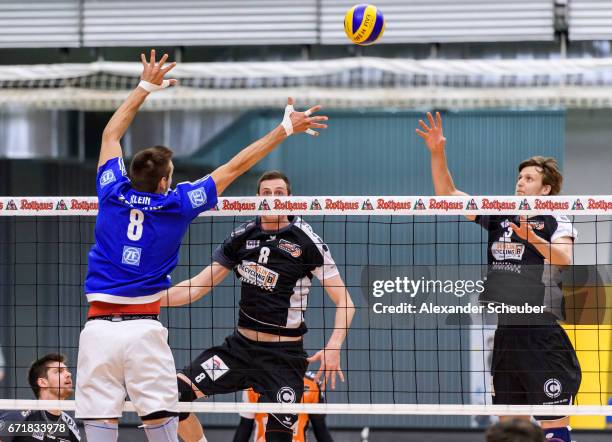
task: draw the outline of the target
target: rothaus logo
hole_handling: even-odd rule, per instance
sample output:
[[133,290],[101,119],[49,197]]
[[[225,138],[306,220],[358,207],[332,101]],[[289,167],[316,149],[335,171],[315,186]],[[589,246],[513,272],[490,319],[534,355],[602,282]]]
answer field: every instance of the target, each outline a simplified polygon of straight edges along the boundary
[[471,199],[467,204],[466,209],[469,210],[478,210],[478,207],[476,201],[473,199]]
[[485,197],[482,201],[482,209],[499,211],[512,210],[516,210],[516,202],[500,201],[496,199],[491,200]]
[[55,210],[68,210],[68,208],[66,204],[62,198],[61,201],[60,199],[56,205]]
[[432,198],[429,201],[429,209],[449,211],[450,210],[459,210],[463,209],[463,203],[461,202],[448,201],[444,199],[439,200]]
[[586,207],[590,210],[603,210],[605,211],[612,210],[612,201],[607,201],[602,199],[600,200],[596,200],[592,198],[589,198],[588,203],[588,207]]
[[572,210],[584,210],[584,207],[580,199],[576,199],[572,207]]
[[569,210],[569,202],[563,201],[562,202],[556,201],[545,200],[535,199],[535,205],[534,209],[539,210]]
[[377,204],[376,208],[380,210],[390,210],[394,211],[403,210],[407,210],[411,209],[411,201],[405,201],[387,200],[383,198],[379,198],[376,202]]
[[309,205],[305,202],[300,202],[282,201],[278,199],[273,200],[275,210],[287,210],[291,211],[302,210],[307,210]]
[[114,173],[111,169],[107,169],[109,170],[104,171],[100,177],[100,186],[103,187],[111,183],[112,182],[116,181],[116,178]]
[[368,199],[366,199],[362,205],[361,210],[374,210],[373,206],[370,200]]
[[129,246],[124,246],[123,250],[122,259],[122,263],[128,265],[135,266],[139,266],[140,262],[141,254],[141,249],[137,247]]
[[322,208],[318,199],[314,199],[311,204],[310,209],[311,210],[322,210]]
[[70,210],[74,210],[93,211],[98,210],[98,203],[96,202],[90,202],[83,200],[80,201],[76,199],[72,199],[70,203]]
[[206,204],[207,198],[203,188],[197,188],[193,190],[188,192],[187,194],[191,203],[192,207],[195,208],[200,207]]
[[422,199],[418,199],[415,204],[414,209],[415,210],[426,210],[426,207]]

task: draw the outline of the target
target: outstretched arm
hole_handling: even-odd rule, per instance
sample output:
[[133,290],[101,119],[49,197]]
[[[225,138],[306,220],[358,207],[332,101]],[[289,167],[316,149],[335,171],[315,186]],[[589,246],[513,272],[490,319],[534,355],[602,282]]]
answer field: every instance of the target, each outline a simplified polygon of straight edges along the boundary
[[287,107],[285,111],[285,117],[282,123],[262,138],[254,142],[245,148],[227,163],[221,166],[211,173],[217,189],[217,194],[220,195],[234,180],[252,167],[275,148],[292,133],[307,132],[312,135],[317,134],[312,128],[326,128],[327,124],[321,123],[329,118],[325,116],[317,116],[311,117],[312,114],[320,110],[321,106],[315,106],[304,112],[299,112],[293,111],[293,99],[289,97]]
[[199,274],[188,280],[183,281],[171,288],[162,292],[161,303],[161,307],[166,307],[179,306],[192,303],[198,300],[208,293],[214,287],[223,281],[231,271],[217,262],[213,263],[201,271]]
[[330,298],[336,306],[334,329],[324,349],[318,352],[307,360],[309,362],[320,361],[320,367],[314,380],[318,380],[323,373],[325,373],[325,384],[331,380],[331,388],[335,389],[336,376],[337,374],[344,383],[344,376],[340,366],[340,351],[355,313],[355,308],[350,295],[340,275],[322,281],[323,286]]
[[527,241],[534,246],[541,256],[552,265],[563,266],[567,266],[572,265],[573,259],[573,238],[569,236],[564,236],[556,239],[550,242],[538,235],[532,226],[528,221],[526,217],[520,216],[520,226],[510,222],[510,226],[517,235],[522,239]]
[[[429,125],[422,120],[419,120],[419,124],[423,130],[416,129],[416,132],[424,141],[431,154],[431,170],[434,189],[436,195],[460,196],[468,194],[457,189],[454,184],[451,174],[446,161],[445,148],[446,138],[444,137],[440,113],[436,111],[435,120],[429,111],[428,111],[427,118]],[[475,216],[466,216],[469,220],[474,220]]]
[[[107,124],[103,132],[100,152],[98,164],[98,168],[103,165],[109,160],[116,157],[122,157],[122,152],[120,141],[141,106],[150,92],[149,92],[139,85],[136,89],[134,89],[120,107],[115,112]],[[163,67],[169,55],[165,54],[157,63],[155,60],[155,50],[152,48],[149,62],[147,61],[145,55],[141,53],[141,59],[143,66],[143,71],[141,76],[141,80],[159,86],[163,84],[164,77],[177,63],[171,63],[165,67]],[[176,80],[171,79],[167,85],[172,85],[176,84]]]
[[436,111],[436,118],[434,119],[429,111],[427,115],[429,126],[423,120],[419,120],[419,124],[423,130],[416,129],[416,132],[424,141],[431,154],[431,166],[435,195],[448,195],[453,196],[466,194],[456,189],[451,175],[446,162],[445,149],[446,138],[444,137],[440,113]]

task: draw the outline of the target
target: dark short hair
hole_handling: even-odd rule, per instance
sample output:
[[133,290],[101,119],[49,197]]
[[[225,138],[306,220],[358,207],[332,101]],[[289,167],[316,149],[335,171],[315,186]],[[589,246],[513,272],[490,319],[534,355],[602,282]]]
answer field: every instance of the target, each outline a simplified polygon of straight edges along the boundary
[[517,419],[513,419],[505,422],[499,422],[489,428],[485,434],[485,438],[486,442],[545,442],[544,434],[540,427],[529,421]]
[[40,391],[40,387],[37,382],[39,378],[48,378],[47,373],[48,369],[47,365],[51,362],[59,362],[64,363],[66,359],[65,355],[58,353],[49,353],[33,362],[30,367],[28,373],[28,382],[33,391],[36,398],[39,398]]
[[154,146],[138,152],[133,158],[130,165],[129,176],[134,189],[141,192],[156,193],[159,182],[163,177],[168,178],[170,174],[170,161],[173,154],[172,150],[164,146]]
[[291,195],[291,186],[290,182],[288,178],[285,174],[278,170],[273,170],[271,171],[267,171],[262,174],[259,178],[257,184],[257,194],[259,194],[261,183],[264,181],[276,179],[282,179],[286,183],[288,194]]
[[555,158],[539,156],[534,156],[521,162],[518,169],[520,173],[526,167],[534,166],[540,169],[543,176],[542,181],[544,185],[549,185],[551,188],[550,195],[556,195],[560,193],[562,185],[563,178]]

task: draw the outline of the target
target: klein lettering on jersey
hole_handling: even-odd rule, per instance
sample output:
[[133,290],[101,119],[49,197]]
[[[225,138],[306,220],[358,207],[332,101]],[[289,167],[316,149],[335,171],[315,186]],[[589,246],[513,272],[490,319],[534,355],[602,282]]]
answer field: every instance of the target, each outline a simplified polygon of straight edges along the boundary
[[149,205],[151,204],[151,198],[147,196],[131,195],[130,198],[130,204],[134,204]]

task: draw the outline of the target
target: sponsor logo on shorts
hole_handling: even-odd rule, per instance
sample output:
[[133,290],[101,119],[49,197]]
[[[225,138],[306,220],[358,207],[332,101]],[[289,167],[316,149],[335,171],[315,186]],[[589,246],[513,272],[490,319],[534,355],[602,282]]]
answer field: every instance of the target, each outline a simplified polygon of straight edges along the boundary
[[246,243],[246,249],[248,250],[258,248],[260,245],[260,241],[258,240],[247,240]]
[[494,258],[499,261],[508,260],[521,260],[523,256],[525,249],[525,245],[520,243],[502,242],[494,242],[491,246],[491,252]]
[[286,386],[280,389],[277,394],[277,402],[282,403],[295,403],[296,399],[296,395],[295,390],[290,387]]
[[283,239],[281,239],[278,244],[278,248],[290,254],[292,257],[297,258],[302,255],[302,250],[300,246]]
[[140,262],[141,254],[141,249],[137,247],[129,246],[124,246],[123,250],[122,259],[122,263],[125,264],[135,266],[139,266]]
[[279,274],[271,270],[260,264],[250,261],[243,261],[237,268],[238,273],[241,275],[240,280],[247,283],[263,288],[263,289],[271,291],[275,288],[279,278]]
[[213,355],[213,356],[201,364],[201,366],[211,379],[213,381],[215,381],[221,377],[229,371],[229,367],[225,363],[218,355]]
[[200,207],[206,204],[207,198],[203,188],[199,188],[192,190],[187,193],[188,196],[192,206],[194,208]]
[[116,181],[116,178],[114,172],[110,169],[103,172],[100,178],[100,186],[103,187],[107,185],[112,182]]
[[560,381],[554,378],[551,378],[546,381],[544,385],[544,392],[549,398],[554,399],[560,396],[562,392],[562,385]]

